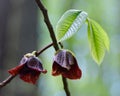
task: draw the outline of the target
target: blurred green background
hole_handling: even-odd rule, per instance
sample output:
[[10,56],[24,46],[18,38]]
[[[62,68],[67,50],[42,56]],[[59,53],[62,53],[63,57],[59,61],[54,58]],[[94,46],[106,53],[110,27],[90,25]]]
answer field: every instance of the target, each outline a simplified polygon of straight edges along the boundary
[[[64,48],[68,49],[74,52],[78,61],[80,67],[82,71],[82,78],[79,80],[68,80],[68,85],[72,96],[120,96],[120,50],[119,52],[120,47],[119,43],[120,39],[120,21],[119,17],[120,11],[120,6],[119,8],[120,0],[42,0],[45,6],[48,10],[49,17],[54,28],[55,29],[56,24],[59,19],[64,12],[70,9],[76,9],[83,10],[87,12],[89,17],[97,21],[106,31],[109,36],[111,45],[110,46],[110,52],[106,54],[104,60],[99,67],[93,60],[91,56],[87,36],[87,26],[85,25],[81,28],[80,32],[76,33],[72,38],[63,42]],[[0,0],[0,81],[4,80],[9,75],[7,71],[11,68],[17,66],[19,62],[23,55],[34,50],[37,50],[43,47],[52,42],[50,37],[46,26],[44,22],[43,17],[36,4],[34,0],[22,0],[18,1],[14,0]],[[47,74],[41,74],[37,85],[28,84],[24,82],[17,77],[13,80],[6,86],[0,90],[0,96],[58,96],[66,96],[62,86],[61,76],[55,77],[51,76],[52,64],[53,57],[54,55],[54,51],[53,46],[39,56],[43,63],[43,66],[48,70]]]

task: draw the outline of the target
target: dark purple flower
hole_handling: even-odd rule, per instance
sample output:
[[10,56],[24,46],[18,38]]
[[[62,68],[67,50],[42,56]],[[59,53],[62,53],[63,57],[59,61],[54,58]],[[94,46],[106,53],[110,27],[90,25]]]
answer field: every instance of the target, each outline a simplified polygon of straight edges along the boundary
[[54,58],[52,69],[52,74],[53,76],[57,76],[61,74],[62,76],[70,79],[80,79],[82,75],[82,71],[79,69],[76,58],[73,56],[75,55],[71,54],[73,53],[67,50],[64,49],[57,51]]
[[42,65],[39,59],[34,55],[30,53],[29,53],[25,55],[20,62],[20,64],[14,68],[13,68],[8,71],[11,75],[15,75],[19,74],[20,78],[24,81],[30,83],[35,84],[37,80],[38,79],[41,72],[44,73],[48,72],[47,71],[43,69]]

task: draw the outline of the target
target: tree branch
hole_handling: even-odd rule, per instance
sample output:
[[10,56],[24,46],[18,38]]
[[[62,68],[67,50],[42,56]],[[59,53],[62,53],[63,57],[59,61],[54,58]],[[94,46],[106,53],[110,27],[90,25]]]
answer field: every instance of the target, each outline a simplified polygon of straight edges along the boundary
[[71,96],[70,93],[68,86],[67,79],[62,76],[63,86],[64,84],[64,89],[66,93],[67,96]]
[[46,46],[40,50],[36,52],[36,56],[38,56],[47,49],[52,46],[53,46],[53,43],[50,43],[50,44]]
[[[57,39],[56,39],[54,31],[49,19],[46,8],[44,6],[41,2],[41,0],[35,0],[38,6],[42,12],[44,17],[44,20],[46,24],[50,34],[51,38],[53,42],[53,45],[56,51],[59,50],[58,43],[57,44]],[[66,77],[65,79],[62,75],[63,86],[64,84],[64,89],[66,93],[67,96],[70,96],[70,92],[69,91],[67,82]]]
[[57,40],[55,36],[54,31],[49,19],[47,11],[43,4],[42,4],[40,0],[35,0],[38,6],[42,12],[44,17],[44,20],[46,24],[50,34],[51,38],[53,42],[53,45],[56,51],[57,50],[59,49],[57,42]]
[[[37,57],[43,52],[50,47],[53,46],[53,43],[51,43],[49,44],[40,50],[36,52],[36,57]],[[58,43],[61,47],[62,49],[63,47],[63,46],[61,42],[58,42]]]
[[0,89],[5,86],[9,83],[10,83],[11,80],[16,77],[16,75],[12,76],[14,75],[10,75],[10,76],[0,83]]

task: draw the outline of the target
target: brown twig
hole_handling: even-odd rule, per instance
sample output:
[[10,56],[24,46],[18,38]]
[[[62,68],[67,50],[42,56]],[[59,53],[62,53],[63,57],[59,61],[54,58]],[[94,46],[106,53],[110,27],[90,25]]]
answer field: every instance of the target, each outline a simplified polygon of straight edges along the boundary
[[59,49],[57,42],[57,40],[55,36],[54,31],[49,19],[47,11],[43,4],[42,4],[40,0],[35,0],[38,6],[42,12],[44,17],[44,20],[46,24],[50,34],[51,38],[53,42],[53,45],[56,51],[57,50]]
[[10,75],[10,76],[0,83],[0,89],[5,86],[9,83],[10,83],[11,80],[16,77],[16,75],[12,76],[14,75]]
[[[53,45],[56,51],[60,49],[59,48],[56,37],[55,36],[54,31],[49,19],[46,8],[44,6],[41,2],[41,0],[35,0],[38,6],[42,12],[44,17],[44,20],[46,24],[50,34],[51,38],[53,42]],[[66,93],[67,96],[70,96],[70,92],[69,91],[67,82],[66,78],[62,77],[63,85],[64,85],[64,89]]]
[[63,49],[63,44],[60,42],[58,42],[61,48]]
[[68,84],[66,78],[65,79],[62,75],[62,79],[64,87],[65,93],[66,91],[67,96],[70,96],[70,92],[68,86]]
[[47,49],[52,46],[53,46],[53,43],[50,43],[50,44],[46,46],[40,50],[36,52],[36,56],[38,56]]
[[[52,46],[53,46],[53,43],[51,43],[49,44],[40,50],[36,52],[36,56],[38,56],[47,49]],[[61,42],[58,42],[61,48],[63,48],[63,46]]]

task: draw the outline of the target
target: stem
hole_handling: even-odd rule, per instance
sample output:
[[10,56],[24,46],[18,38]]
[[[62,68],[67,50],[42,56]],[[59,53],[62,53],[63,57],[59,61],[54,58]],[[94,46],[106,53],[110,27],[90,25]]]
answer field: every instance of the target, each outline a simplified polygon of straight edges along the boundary
[[58,42],[61,48],[63,49],[63,44],[60,42]]
[[[36,52],[36,57],[37,57],[43,52],[50,47],[53,46],[53,43],[50,43],[50,44],[46,46],[40,50]],[[63,46],[61,42],[58,42],[61,48],[63,48]]]
[[64,84],[64,89],[66,93],[67,96],[70,96],[70,92],[68,86],[67,79],[62,76],[63,86]]
[[50,43],[50,44],[46,46],[42,49],[36,52],[36,56],[38,56],[47,49],[52,46],[53,46],[53,43]]
[[10,75],[10,76],[0,83],[0,89],[9,83],[10,83],[11,80],[16,77],[16,75],[12,76],[14,75]]
[[[46,8],[44,6],[41,2],[41,0],[35,0],[38,6],[42,12],[44,17],[44,20],[46,24],[50,34],[51,38],[53,42],[53,45],[56,51],[59,50],[59,49],[56,37],[55,36],[54,31],[49,19]],[[67,96],[70,96],[70,92],[69,91],[67,82],[66,77],[65,79],[62,75],[63,86],[64,84],[64,89],[66,93]]]
[[38,6],[42,12],[44,17],[44,20],[46,24],[50,34],[51,38],[53,42],[53,45],[56,51],[59,50],[58,43],[57,45],[57,40],[55,36],[54,31],[49,19],[46,8],[44,6],[41,2],[40,0],[35,0]]

